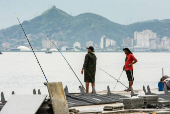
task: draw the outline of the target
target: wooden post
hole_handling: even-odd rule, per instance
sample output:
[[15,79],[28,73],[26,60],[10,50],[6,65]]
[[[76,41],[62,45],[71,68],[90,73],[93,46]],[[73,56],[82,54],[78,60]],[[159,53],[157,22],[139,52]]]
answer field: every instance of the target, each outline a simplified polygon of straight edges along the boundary
[[47,83],[47,86],[50,97],[52,104],[52,106],[54,114],[69,114],[68,106],[67,103],[63,89],[62,82],[49,82],[51,83]]
[[164,76],[164,69],[162,67],[162,76]]

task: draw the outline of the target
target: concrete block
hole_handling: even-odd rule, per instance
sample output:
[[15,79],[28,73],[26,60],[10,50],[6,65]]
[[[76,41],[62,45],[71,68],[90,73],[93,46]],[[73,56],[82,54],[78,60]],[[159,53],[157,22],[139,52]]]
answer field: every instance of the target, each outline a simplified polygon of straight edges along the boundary
[[144,101],[145,106],[146,105],[150,105],[148,104],[153,105],[157,105],[155,104],[159,105],[159,102],[157,101]]
[[149,114],[170,114],[170,111],[157,111],[155,112]]
[[102,109],[105,111],[112,111],[113,109],[113,107],[111,106],[106,106]]
[[74,107],[73,109],[69,109],[69,113],[73,112],[72,113],[74,114],[79,112],[79,110],[76,110]]
[[119,105],[121,106],[113,106],[113,110],[123,110],[124,109],[124,105]]
[[110,111],[123,110],[124,109],[124,105],[119,105],[121,106],[105,106],[103,109],[103,111]]
[[161,101],[157,102],[161,105],[164,104],[166,105],[170,105],[170,101]]
[[169,102],[170,98],[170,95],[168,94],[159,94],[159,99],[164,100],[168,100]]
[[139,98],[143,98],[145,102],[146,101],[157,101],[158,99],[158,95],[141,95],[143,96],[138,96]]
[[127,109],[140,108],[144,105],[144,99],[142,98],[135,98],[131,97],[133,98],[124,98],[123,100],[124,108]]

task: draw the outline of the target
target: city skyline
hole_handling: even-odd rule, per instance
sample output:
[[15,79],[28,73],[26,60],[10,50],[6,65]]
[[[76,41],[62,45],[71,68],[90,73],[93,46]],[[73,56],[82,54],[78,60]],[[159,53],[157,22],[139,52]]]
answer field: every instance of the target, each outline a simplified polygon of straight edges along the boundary
[[[41,47],[35,47],[37,51],[38,50],[43,50],[41,51],[47,50],[51,50],[56,51],[54,46],[53,43],[59,47],[60,47],[62,51],[82,51],[88,47],[90,46],[94,46],[97,50],[114,51],[118,48],[128,47],[129,48],[134,50],[135,51],[145,51],[156,50],[160,50],[164,51],[165,50],[169,50],[170,52],[170,37],[165,36],[160,38],[156,35],[158,34],[152,31],[153,30],[145,29],[147,30],[139,31],[135,31],[134,34],[133,38],[128,37],[123,39],[123,43],[120,45],[116,45],[116,41],[112,40],[115,38],[111,38],[107,37],[104,35],[100,38],[100,42],[99,44],[91,40],[84,42],[84,44],[77,41],[76,41],[70,46],[63,44],[62,43],[62,42],[54,40],[55,39],[48,40],[50,39],[42,39],[41,43]],[[2,45],[1,49],[5,50],[14,49],[18,49],[23,50],[30,51],[27,46],[28,46],[28,44],[26,40],[22,40],[19,42],[23,41],[24,43],[24,45],[16,45],[12,44],[11,46],[10,42],[4,41],[2,44]],[[85,43],[85,46],[81,46],[84,45]],[[30,36],[29,39],[31,39]]]

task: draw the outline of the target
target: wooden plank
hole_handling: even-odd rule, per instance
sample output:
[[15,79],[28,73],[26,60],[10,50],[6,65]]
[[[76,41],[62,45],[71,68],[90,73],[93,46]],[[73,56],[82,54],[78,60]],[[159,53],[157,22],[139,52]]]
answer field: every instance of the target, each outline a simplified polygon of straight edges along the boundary
[[47,86],[50,97],[52,104],[52,106],[54,114],[69,114],[68,106],[67,103],[63,89],[62,82],[49,82],[51,83],[47,83]]
[[35,114],[40,107],[44,101],[46,97],[46,95],[12,95],[12,96],[2,109],[0,114]]

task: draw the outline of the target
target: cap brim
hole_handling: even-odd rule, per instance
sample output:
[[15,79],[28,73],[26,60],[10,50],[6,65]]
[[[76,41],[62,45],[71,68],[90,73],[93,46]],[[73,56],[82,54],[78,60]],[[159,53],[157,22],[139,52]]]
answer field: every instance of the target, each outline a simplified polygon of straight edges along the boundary
[[[96,52],[94,50],[91,52]],[[85,49],[89,49],[91,48],[87,48]]]

